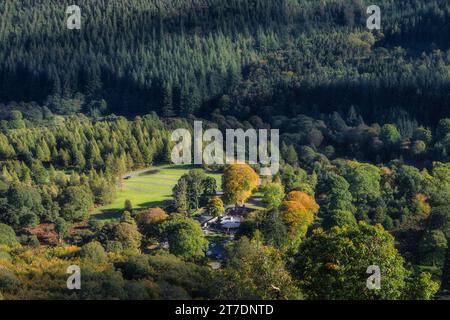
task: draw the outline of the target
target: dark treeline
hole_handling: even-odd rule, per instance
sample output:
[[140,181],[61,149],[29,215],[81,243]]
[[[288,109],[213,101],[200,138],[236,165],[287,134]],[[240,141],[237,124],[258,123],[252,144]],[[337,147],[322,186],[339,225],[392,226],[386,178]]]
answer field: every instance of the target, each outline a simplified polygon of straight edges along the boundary
[[[429,299],[450,291],[450,8],[446,0],[379,0],[382,11],[382,31],[366,30],[366,7],[374,3],[363,0],[183,0],[75,1],[82,9],[82,30],[67,30],[65,10],[73,1],[47,0],[20,0],[0,2],[0,299],[412,299]],[[202,166],[183,174],[172,188],[173,200],[139,205],[127,195],[122,208],[105,209],[126,191],[125,179],[133,179],[133,170],[159,171],[153,166],[170,163],[171,133],[175,128],[192,128],[193,119],[202,119],[206,128],[233,129],[281,129],[280,170],[274,177],[258,179],[259,165]],[[202,212],[221,218],[227,205],[254,203],[257,209],[243,217],[232,241],[226,234],[205,233],[196,219]],[[83,266],[83,291],[66,290],[66,266]],[[382,270],[382,290],[366,290],[368,265],[378,265]],[[220,260],[211,260],[209,243],[226,243]],[[221,173],[223,196],[216,182],[207,172]],[[101,217],[92,214],[103,208]]]
[[[89,114],[112,113],[127,115],[143,114],[155,111],[164,115],[180,115],[195,114],[206,117],[215,109],[244,118],[250,114],[262,114],[267,118],[274,114],[289,115],[310,112],[316,113],[347,110],[353,104],[368,121],[388,121],[404,110],[424,124],[433,125],[442,118],[448,116],[449,10],[444,1],[379,1],[382,12],[382,31],[371,34],[366,28],[366,4],[362,1],[290,1],[286,0],[266,1],[179,1],[171,2],[134,0],[125,2],[101,1],[77,1],[82,10],[82,30],[68,30],[65,25],[67,1],[13,1],[0,4],[1,25],[0,72],[0,101],[34,101],[52,106],[48,99],[73,99],[78,91],[83,94],[85,112]],[[51,111],[68,114],[73,111],[60,106]]]

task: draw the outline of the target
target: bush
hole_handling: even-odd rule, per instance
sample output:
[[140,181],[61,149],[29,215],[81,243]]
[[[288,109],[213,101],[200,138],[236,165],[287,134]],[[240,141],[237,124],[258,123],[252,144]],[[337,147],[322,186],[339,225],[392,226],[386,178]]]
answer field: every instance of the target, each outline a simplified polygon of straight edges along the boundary
[[40,242],[36,235],[33,235],[29,237],[28,244],[33,247],[38,247],[40,246]]
[[33,247],[37,247],[41,244],[40,243],[36,235],[21,235],[19,238],[20,243],[23,245],[28,245]]
[[106,224],[102,221],[98,220],[90,220],[89,223],[90,228],[95,231],[100,231],[103,227]]
[[120,222],[122,223],[115,224],[112,229],[109,240],[113,240],[121,242],[124,249],[139,250],[141,244],[142,236],[137,229],[136,225],[131,224],[124,222]]
[[0,244],[9,245],[9,246],[13,245],[18,244],[17,238],[15,233],[13,229],[10,226],[3,224],[0,223]]
[[123,277],[127,279],[141,279],[149,277],[151,274],[151,269],[149,265],[149,261],[147,257],[143,255],[134,256],[130,257],[127,261],[120,265],[121,270],[122,268]]
[[89,243],[88,243],[82,247],[81,251],[81,255],[83,258],[88,260],[94,263],[103,263],[108,261],[108,258],[105,250],[99,242],[94,241]]
[[30,213],[31,214],[27,214],[21,217],[20,222],[21,227],[26,228],[32,228],[36,227],[39,223],[40,222],[38,217],[34,214]]
[[11,258],[10,254],[6,252],[0,251],[0,261],[10,261],[11,259]]
[[106,241],[105,248],[107,252],[111,252],[118,253],[122,251],[123,251],[123,246],[121,242],[117,241]]
[[17,278],[13,272],[7,269],[0,269],[0,289],[1,287],[3,292],[12,292],[16,290],[20,284],[19,280]]
[[147,300],[149,297],[147,290],[144,284],[143,283],[133,282],[127,282],[125,285],[125,290],[127,294],[127,299],[132,300]]

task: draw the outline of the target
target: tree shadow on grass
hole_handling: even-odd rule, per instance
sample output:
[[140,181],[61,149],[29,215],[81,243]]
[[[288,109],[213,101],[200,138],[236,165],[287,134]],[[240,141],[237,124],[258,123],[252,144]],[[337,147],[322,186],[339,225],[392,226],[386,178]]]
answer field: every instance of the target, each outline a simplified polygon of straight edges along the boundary
[[155,208],[156,207],[164,208],[172,205],[173,204],[173,200],[162,200],[158,201],[151,201],[143,203],[142,202],[139,206],[139,209]]
[[180,165],[169,165],[161,167],[160,169],[181,169],[185,170],[200,169],[202,168],[201,165],[187,164],[184,164]]
[[[107,209],[103,210],[100,210],[100,213],[92,214],[90,218],[93,220],[102,221],[118,220],[122,217],[123,209]],[[133,208],[136,210],[142,210],[150,208],[155,208],[157,207],[162,208],[166,208],[173,205],[173,200],[161,200],[159,201],[151,201],[142,203]]]
[[101,221],[116,220],[120,218],[122,213],[122,210],[116,209],[107,209],[105,210],[101,210],[100,213],[95,214],[91,215],[91,219],[99,221]]

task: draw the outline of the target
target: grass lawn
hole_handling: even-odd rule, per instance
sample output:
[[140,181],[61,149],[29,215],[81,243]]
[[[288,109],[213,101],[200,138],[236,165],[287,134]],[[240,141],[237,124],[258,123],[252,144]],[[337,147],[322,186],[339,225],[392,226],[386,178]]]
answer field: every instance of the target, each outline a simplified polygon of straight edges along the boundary
[[[134,209],[141,209],[153,207],[163,206],[172,200],[172,189],[182,175],[189,172],[193,167],[188,165],[184,166],[165,165],[165,166],[156,167],[150,172],[138,174],[124,181],[122,190],[117,190],[116,198],[112,204],[98,208],[96,212],[92,214],[92,218],[99,220],[113,220],[119,218],[123,209],[125,200],[130,200]],[[221,174],[209,173],[207,175],[216,178],[219,191],[221,188]]]

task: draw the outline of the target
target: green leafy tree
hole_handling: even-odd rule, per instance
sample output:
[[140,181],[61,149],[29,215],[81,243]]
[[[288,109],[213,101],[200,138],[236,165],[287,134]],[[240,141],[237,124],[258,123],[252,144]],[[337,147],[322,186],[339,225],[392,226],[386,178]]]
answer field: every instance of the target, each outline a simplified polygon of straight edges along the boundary
[[446,137],[449,132],[450,134],[450,118],[446,118],[440,120],[436,130],[436,136],[437,140],[442,140]]
[[[304,292],[310,299],[399,299],[405,294],[406,282],[408,273],[404,266],[404,262],[394,245],[394,238],[380,226],[371,226],[361,222],[357,225],[351,226],[347,225],[341,228],[337,227],[327,232],[317,231],[303,242],[300,247],[293,268],[294,273],[299,281]],[[368,290],[366,286],[368,276],[366,272],[367,268],[373,265],[379,266],[382,275],[381,290]]]
[[181,178],[174,187],[173,190],[173,196],[175,203],[175,205],[178,211],[183,213],[188,211],[190,207],[189,204],[189,198],[188,200],[189,195],[188,190],[189,190],[188,181],[185,179]]
[[419,248],[420,260],[422,265],[428,265],[437,266],[441,268],[443,267],[448,246],[447,240],[444,233],[440,230],[427,230],[423,236],[420,243]]
[[288,164],[292,166],[297,166],[298,164],[298,155],[293,145],[287,145],[283,143],[282,145],[281,152],[282,157],[286,162]]
[[6,194],[6,203],[0,203],[0,221],[4,222],[9,225],[17,229],[21,227],[27,227],[29,220],[24,216],[31,214],[37,216],[41,216],[44,211],[42,204],[42,200],[41,196],[37,190],[30,186],[18,184],[13,184],[8,190]]
[[206,176],[203,180],[203,195],[202,193],[200,204],[203,205],[207,203],[209,199],[217,194],[217,184],[216,179],[212,177]]
[[323,176],[319,181],[316,191],[321,203],[319,214],[323,219],[323,226],[328,229],[334,226],[342,226],[346,224],[354,224],[355,222],[354,214],[356,210],[353,204],[353,198],[351,192],[349,191],[350,185],[344,178],[334,173],[330,173]]
[[105,250],[102,245],[98,242],[96,241],[92,241],[82,246],[80,253],[81,257],[88,260],[92,263],[98,264],[107,262],[108,261],[108,257]]
[[288,234],[288,230],[282,218],[278,209],[276,208],[268,211],[263,221],[262,221],[260,229],[263,235],[265,242],[266,243],[271,246],[282,249],[288,245],[289,239]]
[[306,179],[306,172],[300,169],[294,170],[294,168],[289,165],[287,165],[281,168],[281,181],[283,185],[286,192],[289,192],[294,190],[300,187],[302,180],[302,179]]
[[116,223],[111,226],[104,226],[107,230],[107,238],[111,241],[117,241],[121,243],[123,248],[124,249],[133,251],[138,252],[141,246],[142,234],[138,230],[136,224],[125,222],[119,222],[121,223]]
[[379,198],[381,195],[380,185],[381,179],[380,169],[370,164],[364,163],[365,164],[355,163],[355,168],[351,168],[348,173],[345,177],[349,184],[349,190],[357,204],[366,204]]
[[178,181],[173,190],[173,194],[178,211],[183,212],[192,212],[198,210],[203,199],[213,195],[215,195],[215,182],[210,181],[214,178],[208,178],[202,170],[192,170],[187,174],[183,175]]
[[199,223],[191,218],[184,217],[179,215],[175,215],[169,220],[165,221],[162,225],[165,237],[167,238],[169,245],[169,249],[171,253],[185,259],[194,259],[203,257],[205,255],[205,251],[208,245],[208,242],[205,238]]
[[12,129],[21,129],[26,127],[25,123],[23,119],[23,116],[21,112],[17,110],[12,110],[11,113],[9,124],[9,127]]
[[124,211],[131,212],[133,211],[133,207],[131,201],[132,200],[127,199],[126,201],[125,199],[124,207]]
[[70,226],[63,218],[59,217],[55,219],[55,230],[58,236],[59,243],[60,242],[62,242],[64,238],[66,238],[70,233]]
[[434,298],[434,296],[439,289],[439,283],[433,280],[431,274],[427,272],[423,272],[416,274],[412,274],[409,278],[407,284],[407,289],[405,294],[403,298],[410,300],[430,300]]
[[89,189],[84,186],[70,186],[64,190],[60,197],[61,211],[61,215],[66,221],[70,221],[83,220],[88,218],[90,209],[93,205],[93,198],[92,193]]
[[396,126],[392,124],[387,124],[382,127],[380,134],[380,137],[383,142],[387,147],[392,148],[398,146],[401,140],[401,136]]
[[275,183],[267,183],[263,188],[263,202],[265,203],[268,208],[276,208],[280,206],[285,196],[283,187],[281,184]]
[[0,244],[2,245],[6,245],[10,246],[17,245],[18,243],[16,235],[13,229],[9,226],[5,224],[0,224]]
[[450,239],[450,206],[439,206],[434,208],[433,208],[429,217],[428,222],[428,228],[432,230],[441,230],[444,234],[447,239]]

